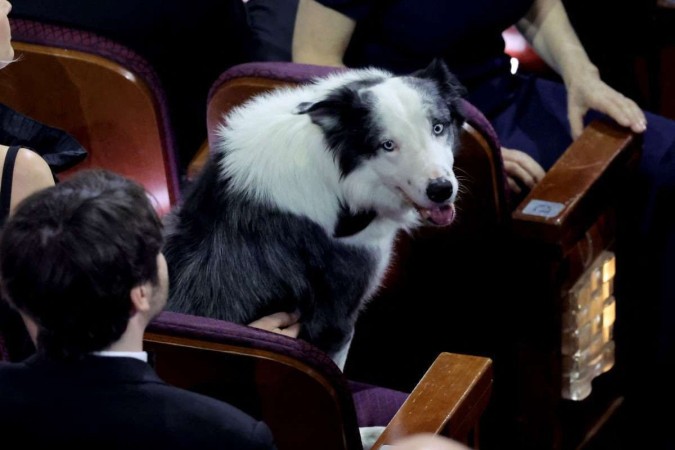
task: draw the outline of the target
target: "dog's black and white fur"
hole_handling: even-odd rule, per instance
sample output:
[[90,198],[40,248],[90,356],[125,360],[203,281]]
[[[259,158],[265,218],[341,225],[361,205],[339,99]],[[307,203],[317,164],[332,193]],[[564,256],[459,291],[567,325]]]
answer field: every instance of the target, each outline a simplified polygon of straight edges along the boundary
[[411,75],[399,77],[377,69],[347,70],[299,87],[280,89],[258,97],[231,112],[219,131],[220,141],[207,165],[184,197],[182,205],[168,216],[165,251],[171,279],[168,309],[246,324],[272,312],[300,310],[302,326],[300,336],[330,354],[342,368],[358,311],[378,287],[389,263],[395,235],[401,229],[409,230],[426,222],[441,226],[452,223],[458,183],[452,169],[461,121],[459,109],[462,88],[441,61],[434,61],[429,67]]

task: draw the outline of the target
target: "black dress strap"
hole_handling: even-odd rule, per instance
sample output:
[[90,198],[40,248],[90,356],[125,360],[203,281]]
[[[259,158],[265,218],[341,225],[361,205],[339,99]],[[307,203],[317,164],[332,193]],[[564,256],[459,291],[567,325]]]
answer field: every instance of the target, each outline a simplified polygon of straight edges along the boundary
[[0,187],[0,227],[2,227],[10,213],[12,185],[15,162],[20,146],[10,146],[7,152],[4,163],[2,173],[2,179]]
[[[10,307],[4,299],[0,299],[0,359],[4,359],[10,361],[21,361],[36,351],[23,323],[18,313]],[[0,186],[0,228],[2,228],[9,214],[11,203],[11,195],[15,161],[18,153],[21,146],[17,145],[9,146],[5,159],[2,171],[2,178]]]

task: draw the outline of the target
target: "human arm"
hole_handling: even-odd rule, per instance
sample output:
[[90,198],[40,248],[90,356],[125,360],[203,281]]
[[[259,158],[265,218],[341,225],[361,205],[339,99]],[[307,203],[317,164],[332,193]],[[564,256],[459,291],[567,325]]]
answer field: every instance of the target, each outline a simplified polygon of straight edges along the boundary
[[54,178],[51,169],[43,158],[35,152],[25,148],[21,148],[18,153],[16,159],[13,173],[12,192],[10,203],[10,215],[23,199],[40,190],[54,185]]
[[630,128],[635,132],[643,132],[646,128],[646,120],[644,114],[635,102],[615,90],[602,81],[597,67],[592,63],[573,29],[561,0],[534,0],[533,6],[517,24],[518,28],[539,55],[562,77],[568,92],[568,116],[573,138],[577,138],[583,130],[583,117],[590,108],[608,115],[621,125]]
[[299,0],[292,42],[292,62],[330,66],[344,66],[343,58],[356,25],[354,20],[313,0]]
[[273,332],[295,338],[298,336],[300,329],[301,323],[299,322],[300,314],[296,312],[292,313],[282,312],[278,312],[261,318],[249,324],[249,326],[260,329]]

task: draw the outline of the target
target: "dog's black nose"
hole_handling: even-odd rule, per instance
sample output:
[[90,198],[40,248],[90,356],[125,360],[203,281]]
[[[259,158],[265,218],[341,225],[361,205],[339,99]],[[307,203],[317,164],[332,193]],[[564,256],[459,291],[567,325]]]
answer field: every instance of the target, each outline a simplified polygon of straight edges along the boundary
[[453,193],[453,187],[451,181],[445,178],[438,178],[431,181],[428,186],[426,192],[427,195],[430,200],[436,203],[443,203],[451,197]]

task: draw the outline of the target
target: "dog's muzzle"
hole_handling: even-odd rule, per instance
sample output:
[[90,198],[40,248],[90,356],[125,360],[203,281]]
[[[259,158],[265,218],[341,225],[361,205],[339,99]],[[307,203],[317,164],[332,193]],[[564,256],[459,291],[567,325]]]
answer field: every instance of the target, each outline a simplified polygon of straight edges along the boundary
[[429,183],[427,187],[426,194],[429,200],[436,205],[429,207],[420,205],[407,195],[404,190],[399,188],[402,194],[407,200],[416,210],[421,218],[430,225],[437,226],[446,226],[452,223],[455,217],[455,209],[454,205],[451,201],[454,190],[451,181],[444,179],[436,179]]
[[455,215],[455,209],[454,204],[449,203],[449,204],[440,205],[432,208],[423,208],[416,205],[416,208],[421,217],[428,223],[435,226],[445,226],[449,225],[454,221]]
[[408,196],[402,188],[398,188],[408,202],[415,208],[421,218],[430,225],[439,226],[446,226],[452,223],[455,218],[455,208],[452,199],[454,192],[454,188],[452,182],[446,178],[437,178],[429,182],[425,193],[428,199],[434,205],[430,207],[421,205],[413,200],[411,196]]
[[451,224],[455,217],[455,210],[454,206],[450,201],[454,192],[454,188],[452,182],[446,178],[437,178],[429,182],[426,191],[427,199],[438,205],[430,208],[422,208],[418,207],[417,209],[423,219],[433,225],[440,226],[445,226]]

